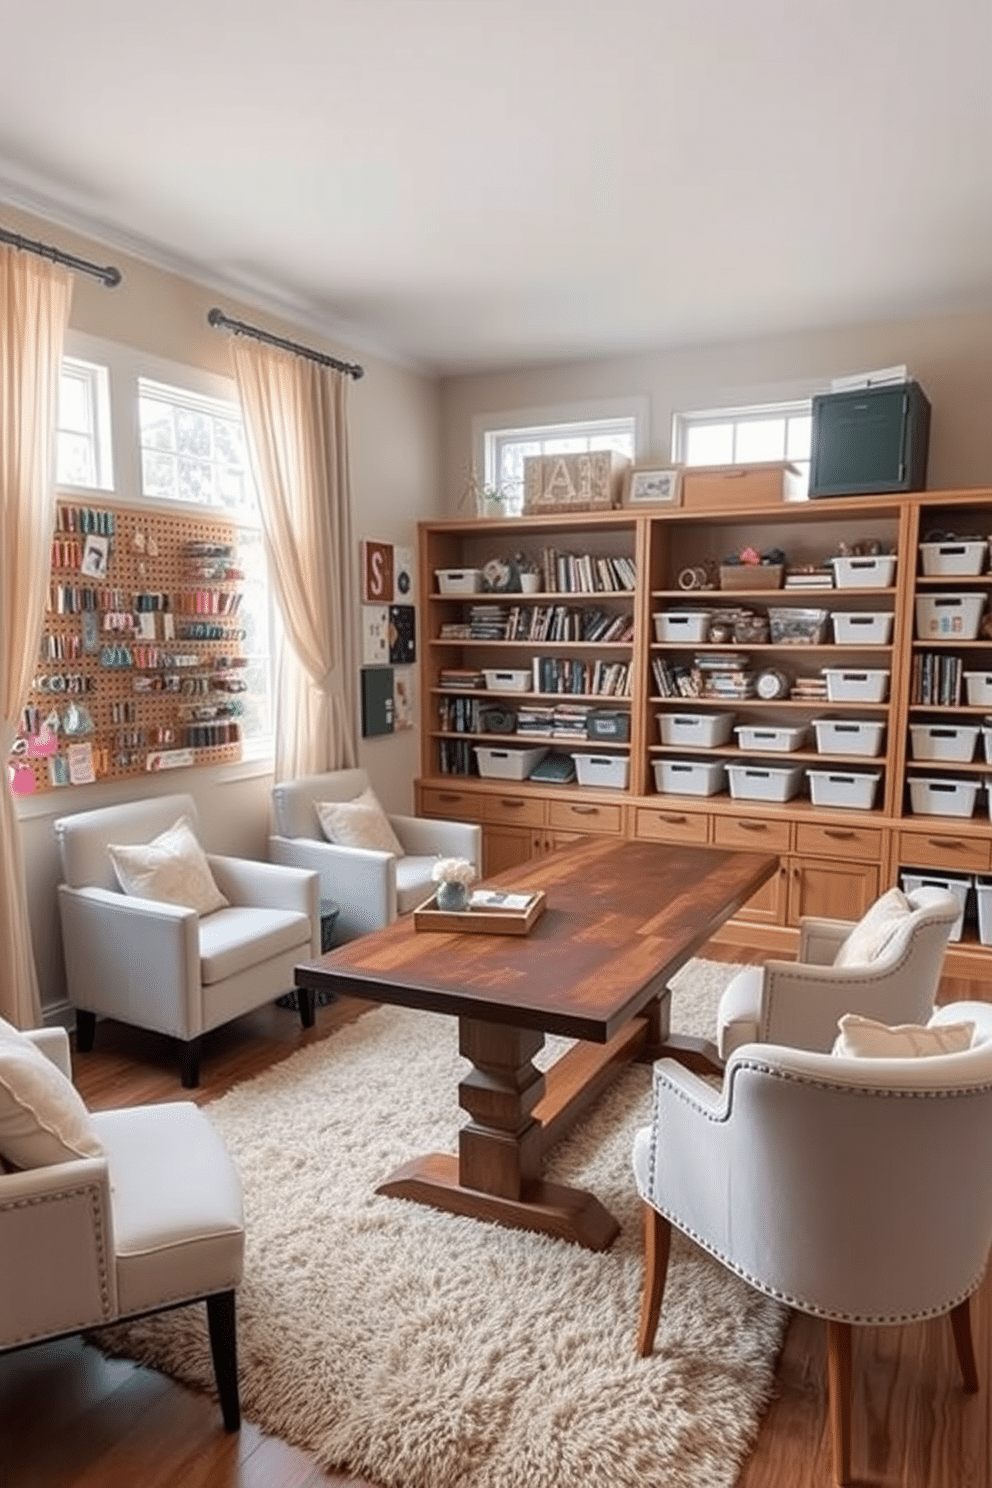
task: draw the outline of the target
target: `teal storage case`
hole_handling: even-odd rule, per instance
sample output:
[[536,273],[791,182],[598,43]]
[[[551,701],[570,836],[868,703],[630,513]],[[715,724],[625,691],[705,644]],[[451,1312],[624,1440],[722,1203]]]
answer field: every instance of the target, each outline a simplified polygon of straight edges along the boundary
[[931,405],[918,382],[910,382],[814,396],[812,403],[812,428],[809,496],[821,497],[925,490]]

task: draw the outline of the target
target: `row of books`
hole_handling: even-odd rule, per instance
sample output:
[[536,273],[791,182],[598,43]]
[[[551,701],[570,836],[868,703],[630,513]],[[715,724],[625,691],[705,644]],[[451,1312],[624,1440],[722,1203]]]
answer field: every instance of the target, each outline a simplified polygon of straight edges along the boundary
[[625,663],[585,662],[569,658],[551,657],[538,657],[533,660],[533,691],[541,693],[559,693],[604,696],[629,696],[631,689],[631,668]]
[[503,639],[523,641],[576,641],[605,643],[614,642],[629,642],[633,640],[634,622],[631,613],[609,614],[597,609],[574,610],[562,605],[511,609]]
[[935,706],[958,706],[961,701],[962,679],[962,664],[961,657],[939,653],[923,652],[914,655],[911,676],[911,700],[913,704]]
[[632,592],[636,589],[637,579],[636,565],[633,559],[622,555],[606,556],[560,552],[552,547],[542,550],[540,561],[541,586],[545,592]]
[[715,665],[701,663],[699,658],[692,664],[669,664],[659,657],[652,659],[652,669],[658,697],[711,697],[733,699],[745,699],[755,696],[755,673],[739,662],[724,660]]
[[439,770],[441,774],[464,775],[478,774],[478,769],[473,746],[468,739],[446,738],[439,742]]
[[587,705],[563,704],[554,706],[544,705],[529,705],[518,710],[517,719],[517,733],[521,736],[587,741],[588,735],[587,721],[590,709]]
[[448,667],[440,669],[439,682],[442,687],[458,688],[464,690],[486,690],[486,679],[483,670],[467,668]]

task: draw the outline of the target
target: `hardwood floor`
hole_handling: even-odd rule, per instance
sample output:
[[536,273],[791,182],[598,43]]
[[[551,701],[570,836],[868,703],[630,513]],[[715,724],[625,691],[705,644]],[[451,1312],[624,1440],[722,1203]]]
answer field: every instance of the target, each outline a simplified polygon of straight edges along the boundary
[[[300,1488],[375,1488],[360,1479],[325,1473],[307,1453],[263,1434],[248,1421],[237,1436],[224,1433],[215,1401],[129,1363],[104,1359],[96,1350],[74,1339],[0,1356],[0,1488]],[[949,1320],[902,1328],[854,1330],[854,1481],[893,1488],[992,1488],[992,1286],[987,1278],[973,1300],[973,1327],[980,1382],[977,1396],[961,1390]],[[167,1041],[121,1025],[100,1024],[94,1053],[75,1058],[76,1084],[92,1109],[187,1097],[206,1103],[295,1050],[330,1036],[369,1005],[344,999],[318,1011],[315,1028],[303,1031],[295,1012],[269,1006],[206,1038],[199,1091],[181,1091],[173,1049]],[[831,1488],[834,1482],[825,1395],[826,1325],[796,1314],[790,1324],[777,1370],[776,1393],[737,1488]],[[991,999],[984,986],[945,978],[940,1000]],[[712,959],[747,960],[742,948],[711,945],[702,953]],[[637,1319],[631,1316],[632,1349]]]

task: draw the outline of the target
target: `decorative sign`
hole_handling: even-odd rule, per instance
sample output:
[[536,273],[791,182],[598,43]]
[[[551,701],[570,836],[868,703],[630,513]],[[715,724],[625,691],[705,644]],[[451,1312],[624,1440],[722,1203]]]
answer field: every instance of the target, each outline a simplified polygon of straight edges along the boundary
[[394,665],[411,664],[416,661],[416,614],[415,607],[411,605],[393,605],[389,607],[388,618],[389,647],[388,662]]
[[394,599],[397,604],[408,604],[412,602],[413,596],[413,550],[403,547],[395,547],[393,561],[394,573]]
[[387,665],[391,659],[390,652],[390,608],[385,605],[362,605],[362,661],[364,665],[371,666]]
[[392,733],[394,728],[394,676],[393,667],[362,667],[361,672],[362,721],[362,736],[368,738]]
[[397,668],[394,672],[394,687],[393,691],[394,711],[394,729],[396,732],[414,729],[414,706],[413,697],[414,673],[412,668]]
[[368,604],[390,604],[394,595],[394,550],[392,544],[369,541],[363,541],[363,597]]
[[619,504],[622,477],[629,463],[626,457],[611,449],[578,453],[524,457],[524,510],[529,513],[609,509]]

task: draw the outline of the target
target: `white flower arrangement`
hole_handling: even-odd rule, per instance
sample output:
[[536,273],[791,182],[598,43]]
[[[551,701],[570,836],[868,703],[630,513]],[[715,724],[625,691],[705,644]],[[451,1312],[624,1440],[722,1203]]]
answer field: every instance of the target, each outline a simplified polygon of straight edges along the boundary
[[432,881],[439,883],[458,883],[466,887],[476,880],[476,871],[472,863],[465,859],[461,858],[448,857],[439,859],[435,864],[432,870]]

